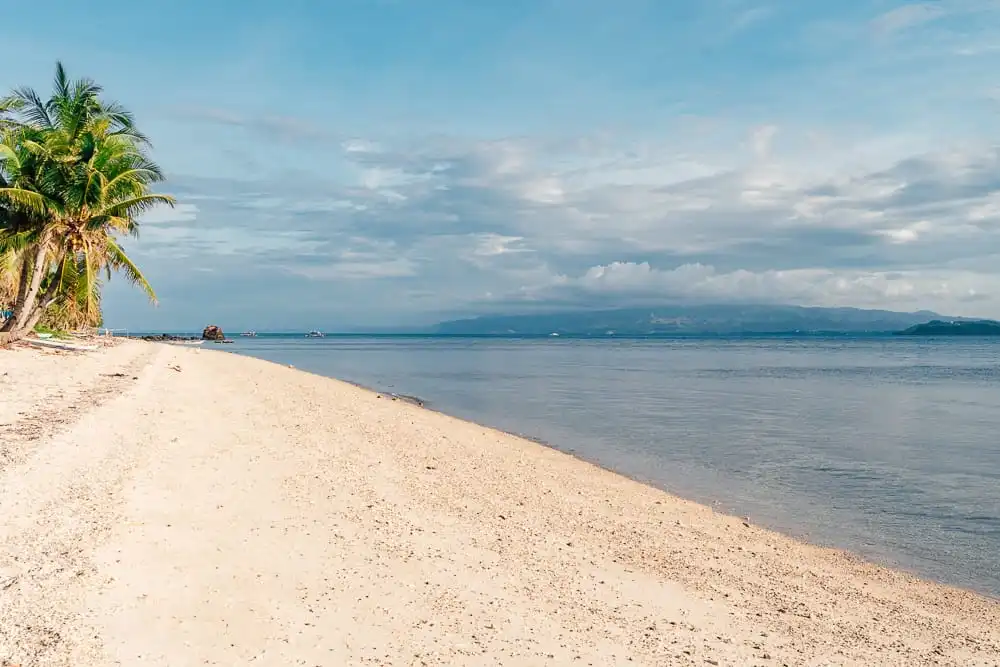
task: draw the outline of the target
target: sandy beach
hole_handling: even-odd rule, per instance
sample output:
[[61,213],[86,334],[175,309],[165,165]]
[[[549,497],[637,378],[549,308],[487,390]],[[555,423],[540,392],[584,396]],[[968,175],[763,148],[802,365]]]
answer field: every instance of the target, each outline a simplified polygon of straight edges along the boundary
[[864,562],[849,554],[810,546],[654,489],[537,444],[327,378],[220,351],[128,341],[94,353],[62,354],[21,349],[0,353],[0,664],[25,666],[186,665],[1000,665],[1000,602]]

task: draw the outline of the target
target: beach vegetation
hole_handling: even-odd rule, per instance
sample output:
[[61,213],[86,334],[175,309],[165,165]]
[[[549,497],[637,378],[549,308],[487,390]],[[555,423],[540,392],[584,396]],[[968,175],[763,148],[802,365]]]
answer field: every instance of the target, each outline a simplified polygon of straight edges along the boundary
[[140,215],[158,205],[174,206],[174,198],[151,191],[154,184],[163,180],[163,173],[149,155],[150,142],[137,128],[132,114],[120,104],[104,99],[102,88],[90,79],[70,79],[61,63],[57,65],[51,95],[45,100],[31,88],[17,88],[0,102],[0,308],[9,312],[0,329],[14,341],[34,329],[41,322],[58,330],[100,325],[102,283],[118,273],[156,301],[154,289],[124,249],[123,240],[138,237]]

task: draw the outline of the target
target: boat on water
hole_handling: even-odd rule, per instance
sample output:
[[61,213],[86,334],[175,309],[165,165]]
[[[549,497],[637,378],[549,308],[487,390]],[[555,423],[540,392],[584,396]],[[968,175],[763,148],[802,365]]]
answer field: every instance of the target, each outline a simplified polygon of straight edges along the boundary
[[258,333],[254,330],[249,330],[251,331],[242,332],[239,336],[246,337],[256,337]]
[[325,337],[323,333],[319,331],[313,330],[304,335],[306,336],[304,337],[315,338],[321,338]]

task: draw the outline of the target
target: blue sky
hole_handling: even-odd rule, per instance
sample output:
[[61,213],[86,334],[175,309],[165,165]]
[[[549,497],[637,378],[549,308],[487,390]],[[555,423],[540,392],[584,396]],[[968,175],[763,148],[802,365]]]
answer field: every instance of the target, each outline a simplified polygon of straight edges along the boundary
[[113,279],[105,298],[108,325],[150,329],[197,328],[211,321],[235,328],[380,326],[422,322],[471,313],[685,301],[774,302],[890,308],[1000,317],[1000,2],[992,0],[889,1],[599,0],[369,0],[130,3],[107,0],[97,3],[65,3],[40,22],[35,7],[4,8],[0,39],[17,58],[0,70],[0,86],[48,87],[56,58],[74,74],[94,77],[138,115],[180,205],[148,215],[140,239],[129,246],[160,293],[156,309]]

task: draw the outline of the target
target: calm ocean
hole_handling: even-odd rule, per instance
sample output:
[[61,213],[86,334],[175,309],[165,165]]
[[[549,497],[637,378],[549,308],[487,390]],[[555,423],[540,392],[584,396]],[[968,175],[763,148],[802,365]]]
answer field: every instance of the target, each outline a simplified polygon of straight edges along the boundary
[[849,549],[876,561],[907,568],[929,577],[1000,597],[1000,340],[915,339],[894,337],[620,340],[417,337],[260,337],[240,340],[225,349],[283,363],[390,392],[419,396],[433,409],[531,437],[643,481],[817,543]]

